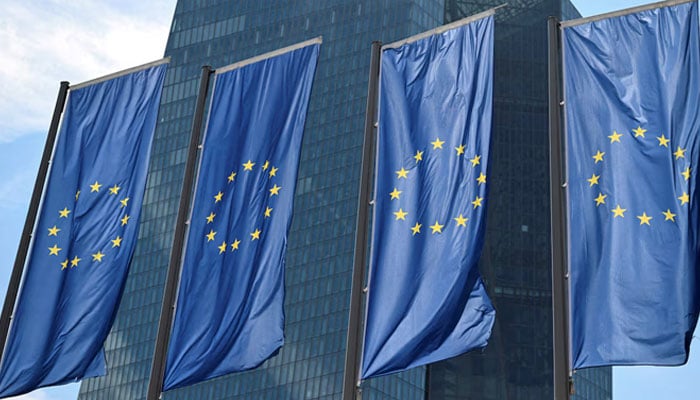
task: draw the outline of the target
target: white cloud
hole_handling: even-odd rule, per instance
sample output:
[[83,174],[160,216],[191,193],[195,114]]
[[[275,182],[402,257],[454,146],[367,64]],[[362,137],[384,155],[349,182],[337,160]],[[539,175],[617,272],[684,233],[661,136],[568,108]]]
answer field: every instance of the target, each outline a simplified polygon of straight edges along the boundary
[[58,0],[29,0],[0,2],[0,92],[0,143],[11,141],[22,135],[47,131],[60,81],[65,80],[75,84],[123,69],[159,59],[163,54],[176,0],[154,0],[142,3],[137,0],[128,0],[116,2],[98,2],[87,0],[74,0],[69,2]]

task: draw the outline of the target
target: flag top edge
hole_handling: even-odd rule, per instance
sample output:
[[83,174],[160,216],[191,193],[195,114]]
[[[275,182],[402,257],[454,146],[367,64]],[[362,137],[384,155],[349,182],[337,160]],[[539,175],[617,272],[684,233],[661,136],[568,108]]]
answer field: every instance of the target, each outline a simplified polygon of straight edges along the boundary
[[620,10],[601,14],[588,17],[560,22],[560,28],[567,28],[611,18],[623,16],[645,11],[663,8],[695,2],[697,0],[668,0]]
[[217,75],[255,63],[305,47],[316,44],[322,44],[322,36],[319,36],[312,39],[298,43],[256,56],[219,68],[215,69],[215,75]]
[[[441,34],[445,32],[462,26],[490,16],[495,15],[496,11],[507,6],[507,2],[498,6],[485,11],[456,21],[451,23],[440,26],[431,30],[420,33],[416,35],[387,44],[382,46],[382,51],[388,49],[397,48],[431,36]],[[685,0],[689,2],[693,0]]]
[[170,57],[166,57],[161,59],[140,65],[122,70],[74,85],[70,86],[69,90],[76,90],[99,83],[129,74],[135,72],[159,65],[166,64],[170,62]]

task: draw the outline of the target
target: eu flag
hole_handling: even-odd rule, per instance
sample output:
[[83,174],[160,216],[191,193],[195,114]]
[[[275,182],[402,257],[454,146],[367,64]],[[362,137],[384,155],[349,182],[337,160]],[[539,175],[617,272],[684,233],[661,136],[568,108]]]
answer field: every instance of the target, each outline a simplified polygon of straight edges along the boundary
[[76,88],[70,91],[47,182],[21,289],[12,322],[0,373],[0,397],[18,395],[41,387],[68,383],[84,378],[104,375],[106,371],[103,344],[110,330],[120,299],[137,237],[137,231],[152,140],[166,67],[162,63],[108,80]]
[[571,280],[572,348],[573,368],[582,368],[609,365],[678,365],[686,362],[700,304],[698,265],[699,192],[695,188],[700,147],[700,56],[697,2],[647,10],[631,14],[570,26],[563,28],[568,180],[569,257]]
[[186,245],[175,318],[167,357],[164,391],[227,374],[254,368],[276,353],[284,341],[284,271],[287,234],[291,223],[293,201],[302,139],[308,104],[320,46],[320,39],[311,44],[226,71],[217,71]]
[[380,84],[378,146],[376,161],[375,204],[367,312],[361,375],[362,379],[400,371],[455,356],[473,349],[486,347],[496,313],[485,291],[477,266],[484,239],[487,198],[489,145],[492,120],[493,15],[456,28],[402,46],[382,49]]

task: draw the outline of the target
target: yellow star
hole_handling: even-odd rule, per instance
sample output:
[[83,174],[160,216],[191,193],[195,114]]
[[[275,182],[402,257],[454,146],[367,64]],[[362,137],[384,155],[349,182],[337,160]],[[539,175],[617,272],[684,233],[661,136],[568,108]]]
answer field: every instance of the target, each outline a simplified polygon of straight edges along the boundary
[[59,211],[59,218],[67,218],[70,212],[71,211],[66,208],[63,208],[65,209]]
[[621,143],[620,138],[623,136],[615,131],[614,130],[612,135],[608,136],[610,139],[610,143],[612,143],[616,142]]
[[130,217],[129,215],[125,215],[121,220],[121,225],[123,226],[127,224]]
[[587,179],[588,183],[589,182],[591,188],[594,185],[599,184],[599,181],[600,175],[597,175],[593,174],[591,178]]
[[278,170],[278,168],[274,167],[272,167],[269,172],[269,177],[273,177],[277,175],[276,174]]
[[637,128],[633,130],[635,138],[636,137],[645,137],[645,135],[646,129],[642,129],[641,126],[638,126]]
[[76,202],[79,198],[80,194],[80,190],[77,190],[75,197]]
[[252,169],[255,164],[250,160],[247,161],[247,162],[243,164],[244,170],[245,171],[252,171]]
[[101,262],[104,255],[101,251],[96,252],[98,253],[92,254],[93,261]]
[[57,228],[55,225],[51,228],[48,228],[49,234],[48,232],[48,236],[57,236],[57,233],[62,229]]
[[400,197],[400,193],[401,195],[402,191],[400,191],[396,188],[394,188],[394,190],[390,193],[391,199],[392,200],[401,198]]
[[128,196],[127,198],[125,198],[121,200],[120,199],[121,206],[122,208],[127,206],[129,200]]
[[683,176],[686,181],[689,180],[689,179],[691,175],[691,169],[692,168],[688,167],[682,173]]
[[408,213],[403,211],[401,208],[398,211],[393,213],[395,216],[397,221],[398,220],[405,220],[405,218]]
[[669,139],[667,139],[663,134],[659,137],[657,137],[657,139],[659,142],[659,146],[661,146],[668,147]]
[[58,255],[59,251],[63,250],[61,249],[63,248],[59,248],[55,243],[54,246],[48,248],[50,252],[49,255]]
[[471,162],[473,167],[474,167],[479,164],[480,164],[480,160],[481,156],[480,155],[476,155],[469,161]]
[[240,241],[241,240],[235,239],[233,243],[231,243],[232,251],[238,250],[239,249]]
[[407,176],[409,171],[404,169],[403,166],[400,170],[395,172],[397,175],[397,179],[401,179],[402,178],[407,179]]
[[275,184],[270,190],[269,188],[270,196],[276,195],[279,195],[279,190],[280,192],[281,187]]
[[273,209],[274,208],[266,207],[266,209],[264,213],[264,217],[266,218],[271,217],[271,212]]
[[598,196],[595,200],[596,202],[596,206],[598,206],[602,204],[605,204],[605,198],[608,196],[601,193],[600,192]]
[[117,185],[115,184],[113,187],[109,188],[109,193],[115,195],[117,195],[119,191],[121,188]]
[[624,212],[628,211],[627,210],[620,207],[619,203],[612,211],[614,215],[614,219],[616,217],[623,217],[624,219]]
[[236,176],[236,172],[231,172],[231,173],[228,177],[228,182],[232,182],[234,181]]
[[220,255],[226,251],[227,245],[225,241],[219,246],[218,245],[219,253]]
[[269,160],[266,160],[262,167],[262,171],[263,169],[264,171],[268,169],[269,167]]
[[113,249],[115,247],[120,247],[122,239],[120,236],[117,236],[117,238],[113,240],[111,240]]
[[469,219],[462,216],[464,215],[461,214],[457,217],[453,219],[457,222],[457,226],[462,226],[466,227],[466,223],[468,220]]
[[77,257],[79,256],[74,256],[74,257],[71,261],[71,267],[77,267],[79,262],[79,261],[83,260]]
[[430,226],[431,229],[433,234],[438,233],[442,233],[442,229],[444,225],[440,225],[437,220],[436,220],[435,224]]
[[207,223],[208,224],[212,222],[213,222],[214,218],[215,218],[216,214],[212,212],[210,212],[210,214],[206,217]]
[[442,149],[442,147],[445,142],[440,140],[440,139],[438,136],[435,141],[431,142],[432,146],[433,144],[433,149],[438,149],[438,148]]
[[665,217],[665,221],[671,220],[669,221],[675,222],[675,218],[676,214],[672,213],[669,208],[668,210],[663,212],[663,213]]
[[482,172],[477,179],[478,185],[485,184],[486,182],[486,175]]
[[683,158],[684,158],[684,154],[686,151],[686,149],[682,149],[680,148],[682,147],[678,146],[677,150],[673,153],[676,159]]
[[595,161],[595,163],[601,162],[603,161],[603,157],[605,154],[605,152],[602,152],[598,150],[596,154],[593,156],[592,157]]
[[455,151],[456,150],[458,156],[464,154],[465,150],[465,145],[463,144],[459,145],[461,146],[455,147]]
[[102,185],[98,183],[98,181],[97,180],[94,184],[90,185],[91,191],[92,192],[99,192],[100,188]]
[[222,201],[223,194],[220,190],[214,197],[215,201],[215,203]]
[[687,192],[684,192],[682,196],[681,196],[677,198],[681,201],[681,205],[683,205],[687,203],[689,203],[689,194],[688,196]]
[[422,226],[420,223],[416,222],[416,224],[411,228],[413,236],[419,233]]
[[478,196],[476,196],[475,200],[470,203],[472,204],[474,209],[475,209],[478,207],[482,206],[482,202],[483,198]]
[[65,270],[68,266],[69,260],[67,259],[63,262],[59,264],[63,267],[60,269]]
[[645,212],[640,216],[637,216],[638,219],[640,219],[640,225],[641,225],[645,224],[650,226],[650,221],[652,218],[651,216],[647,216]]
[[204,236],[206,237],[208,242],[213,241],[217,232],[210,230],[210,232]]
[[256,240],[260,238],[260,233],[262,232],[258,229],[257,229],[249,235],[251,235],[251,240]]
[[417,163],[422,160],[423,160],[423,151],[417,151],[415,155],[412,157],[416,160],[416,164]]

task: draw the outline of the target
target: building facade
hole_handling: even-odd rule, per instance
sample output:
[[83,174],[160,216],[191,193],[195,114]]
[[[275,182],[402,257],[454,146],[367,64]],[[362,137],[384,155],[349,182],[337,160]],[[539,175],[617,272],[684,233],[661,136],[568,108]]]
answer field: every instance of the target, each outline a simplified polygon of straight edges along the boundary
[[[171,59],[160,110],[141,221],[139,240],[116,321],[105,345],[109,375],[83,381],[78,399],[145,399],[149,377],[201,66],[207,64],[215,68],[318,36],[324,36],[311,98],[301,156],[292,228],[289,235],[286,274],[286,342],[280,353],[255,370],[230,375],[164,393],[163,399],[340,399],[342,386],[360,169],[371,41],[391,42],[492,7],[501,2],[484,0],[178,0],[165,53]],[[372,379],[363,384],[363,399],[544,399],[552,397],[551,283],[550,268],[547,133],[546,16],[575,15],[573,7],[558,0],[512,0],[496,17],[495,109],[487,241],[480,266],[497,311],[498,322],[487,350],[387,377]],[[610,370],[586,370],[586,386],[601,396],[586,399],[610,399]]]

